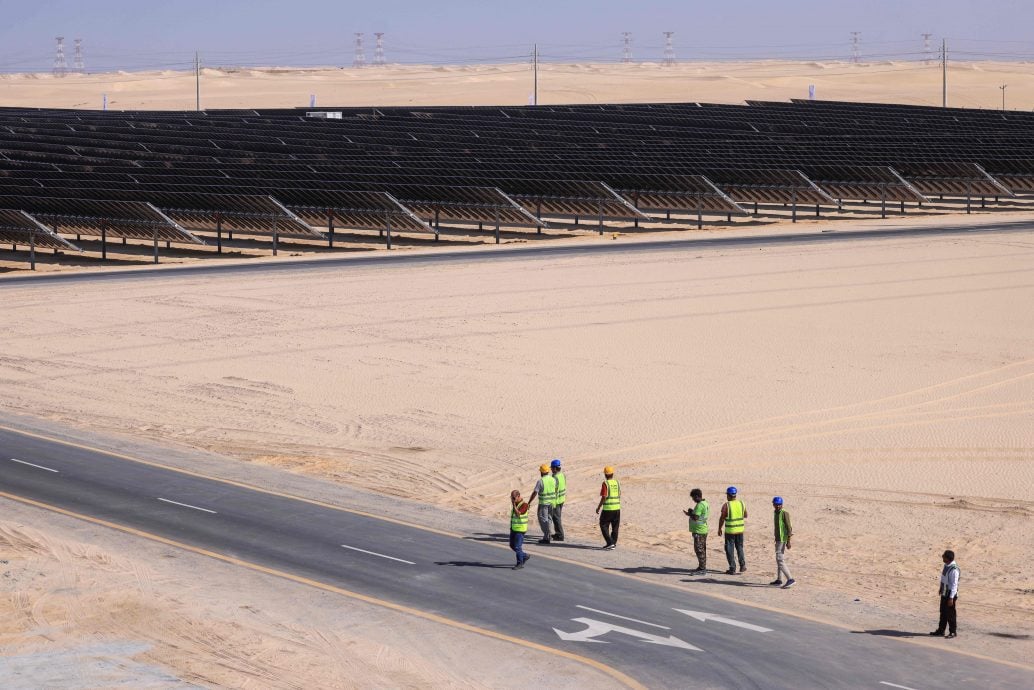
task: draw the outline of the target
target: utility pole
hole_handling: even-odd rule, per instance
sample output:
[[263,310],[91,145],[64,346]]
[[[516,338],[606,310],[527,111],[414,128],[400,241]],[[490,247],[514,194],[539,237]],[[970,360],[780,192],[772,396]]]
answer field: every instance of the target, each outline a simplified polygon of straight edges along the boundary
[[631,51],[632,36],[631,32],[626,31],[622,32],[623,40],[623,52],[622,63],[632,63],[632,49]]
[[81,74],[85,72],[84,62],[82,48],[82,39],[77,37],[74,41],[74,71]]
[[851,31],[851,36],[852,62],[856,64],[860,62],[860,38],[861,32],[857,31]]
[[53,74],[58,77],[64,77],[67,71],[67,63],[64,51],[64,37],[56,37],[56,49],[53,67]]
[[666,66],[675,66],[675,53],[673,45],[673,37],[675,32],[671,31],[664,31],[663,34],[665,38],[665,45],[663,65]]
[[533,99],[532,104],[536,107],[538,104],[538,78],[539,56],[537,46],[537,42],[533,48]]
[[924,64],[930,65],[932,53],[930,40],[933,34],[931,33],[921,33],[923,40]]
[[947,108],[947,62],[946,39],[942,39],[942,107]]
[[1006,109],[1006,92],[1007,84],[1003,84],[999,87],[1002,92],[1002,111],[1004,112]]
[[199,52],[195,51],[195,74],[196,96],[196,109],[199,113],[201,111],[200,104],[200,63]]

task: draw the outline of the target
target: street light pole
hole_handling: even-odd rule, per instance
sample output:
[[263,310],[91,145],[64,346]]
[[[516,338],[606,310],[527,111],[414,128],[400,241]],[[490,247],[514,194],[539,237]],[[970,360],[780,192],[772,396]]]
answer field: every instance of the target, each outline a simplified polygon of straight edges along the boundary
[[942,107],[947,108],[947,66],[946,39],[942,39]]
[[533,80],[533,105],[538,106],[538,76],[539,56],[536,42],[533,49],[533,71],[534,75]]
[[1002,92],[1002,111],[1004,112],[1006,109],[1006,92],[1007,84],[1004,84],[999,87]]
[[196,92],[196,110],[201,111],[200,104],[200,63],[199,52],[195,51],[195,70]]

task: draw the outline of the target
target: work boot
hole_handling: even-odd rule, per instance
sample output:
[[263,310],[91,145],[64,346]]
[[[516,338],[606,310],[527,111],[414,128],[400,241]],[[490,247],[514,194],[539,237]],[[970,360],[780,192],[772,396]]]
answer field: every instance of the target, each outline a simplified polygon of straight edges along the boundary
[[523,561],[521,562],[516,564],[512,569],[514,570],[518,570],[523,568],[524,567],[524,563]]
[[543,544],[550,544],[550,539],[545,537],[541,539],[536,543]]
[[782,588],[785,589],[791,588],[796,583],[795,579],[791,578],[790,578]]
[[944,631],[942,630],[938,630],[940,631],[933,631],[929,633],[928,632],[929,636],[939,636],[943,637],[944,635]]
[[736,574],[736,570],[733,568],[728,569],[725,574],[730,575],[734,575]]
[[769,583],[771,586],[775,586],[782,585],[783,583],[781,579],[777,579]]

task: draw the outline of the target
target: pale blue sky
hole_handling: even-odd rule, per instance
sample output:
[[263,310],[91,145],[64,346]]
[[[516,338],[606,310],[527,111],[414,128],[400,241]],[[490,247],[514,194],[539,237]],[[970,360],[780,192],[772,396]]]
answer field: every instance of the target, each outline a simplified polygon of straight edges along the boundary
[[295,0],[289,3],[269,0],[0,0],[0,72],[49,70],[53,61],[55,35],[65,35],[70,64],[73,38],[82,37],[87,70],[188,67],[196,48],[208,65],[350,65],[353,57],[353,31],[366,32],[368,61],[373,57],[373,31],[384,31],[388,61],[431,63],[517,61],[537,42],[545,60],[584,61],[620,60],[622,31],[632,31],[635,59],[660,59],[663,49],[662,30],[675,31],[676,54],[679,60],[749,57],[847,58],[850,54],[850,31],[861,31],[861,54],[872,58],[921,59],[923,31],[932,33],[935,46],[945,36],[956,59],[990,59],[997,56],[1034,60],[1034,0],[722,0],[625,0],[451,0],[446,2],[427,0]]

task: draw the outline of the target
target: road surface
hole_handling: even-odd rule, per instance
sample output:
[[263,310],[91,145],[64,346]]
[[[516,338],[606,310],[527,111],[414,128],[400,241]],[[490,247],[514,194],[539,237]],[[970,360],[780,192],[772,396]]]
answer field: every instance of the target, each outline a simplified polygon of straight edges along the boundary
[[512,554],[500,544],[505,534],[458,537],[359,514],[344,509],[163,466],[157,458],[130,458],[0,427],[0,496],[67,512],[145,538],[162,540],[220,559],[408,612],[526,644],[545,647],[603,666],[617,680],[632,687],[936,689],[970,687],[1025,690],[1034,686],[1032,671],[875,635],[855,632],[542,556],[561,547],[531,547],[533,556],[525,569],[514,572]]

